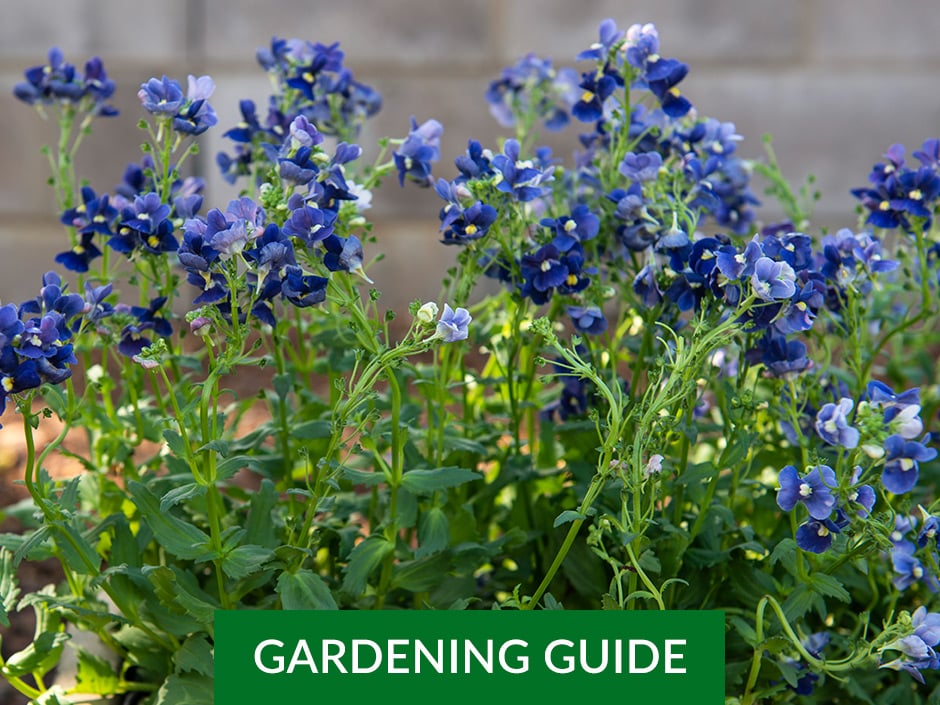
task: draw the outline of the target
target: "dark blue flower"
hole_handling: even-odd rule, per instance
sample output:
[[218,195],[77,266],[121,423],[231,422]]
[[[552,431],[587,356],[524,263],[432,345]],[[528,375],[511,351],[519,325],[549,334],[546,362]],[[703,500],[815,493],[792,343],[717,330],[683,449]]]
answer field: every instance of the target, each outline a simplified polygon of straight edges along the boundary
[[94,259],[101,256],[101,252],[93,241],[94,237],[94,233],[88,232],[80,235],[78,241],[71,249],[56,255],[54,261],[60,264],[70,271],[81,272],[89,272],[90,262]]
[[811,519],[798,527],[795,537],[797,545],[802,549],[806,551],[819,554],[825,552],[831,545],[835,534],[840,533],[839,527],[832,521],[828,519],[821,520]]
[[504,127],[513,127],[519,118],[531,112],[541,120],[548,130],[561,130],[569,122],[568,109],[576,98],[578,76],[572,69],[565,68],[555,71],[550,59],[542,59],[529,53],[514,65],[503,70],[500,79],[491,82],[485,94],[492,115]]
[[922,548],[926,546],[929,542],[934,541],[934,546],[940,529],[940,519],[936,516],[927,514],[922,525],[917,538],[917,545]]
[[663,163],[662,155],[657,151],[636,153],[628,151],[619,167],[619,172],[624,176],[636,182],[643,182],[656,180]]
[[284,273],[281,283],[281,297],[300,308],[308,307],[324,301],[326,297],[326,289],[329,279],[313,275],[306,275],[299,266],[288,266],[284,269]]
[[577,56],[577,60],[592,60],[602,63],[607,61],[613,49],[620,44],[625,35],[625,33],[617,28],[615,21],[609,17],[599,24],[599,41],[592,44],[589,49],[580,52]]
[[288,202],[290,214],[282,229],[284,234],[301,240],[309,247],[333,234],[333,225],[337,215],[331,211],[324,210],[306,201],[298,194],[294,194]]
[[676,86],[682,81],[688,72],[688,65],[677,60],[661,58],[657,61],[648,64],[645,78],[650,91],[657,97],[665,114],[673,118],[680,118],[686,115],[692,108],[691,103],[681,94]]
[[893,579],[893,583],[897,590],[904,591],[916,583],[922,581],[930,591],[936,593],[940,587],[936,576],[932,575],[915,555],[915,547],[912,543],[905,541],[895,545],[891,553],[892,566],[897,574]]
[[541,185],[552,178],[551,174],[541,170],[530,160],[521,160],[520,155],[520,144],[515,140],[511,139],[506,142],[503,153],[492,157],[491,166],[495,173],[494,184],[498,190],[511,195],[520,202],[526,202],[531,201],[543,195],[546,189]]
[[623,85],[623,79],[615,69],[609,66],[601,71],[593,71],[582,74],[582,79],[578,87],[582,90],[579,100],[572,107],[572,114],[579,120],[583,122],[592,122],[600,120],[604,115],[605,102],[610,98],[618,87]]
[[173,117],[172,123],[173,129],[184,134],[195,135],[201,134],[217,123],[217,117],[214,110],[208,101],[215,88],[214,83],[209,76],[196,77],[191,75],[188,78],[188,89],[186,99],[178,111]]
[[593,213],[587,205],[581,204],[574,208],[569,215],[560,217],[556,219],[543,219],[540,224],[554,230],[555,236],[552,242],[561,252],[566,252],[576,245],[597,237],[600,225],[600,219]]
[[603,312],[599,307],[593,306],[584,307],[578,306],[568,306],[566,310],[573,322],[575,327],[579,332],[597,336],[607,330],[608,324]]
[[165,204],[157,193],[152,192],[135,198],[133,204],[123,209],[114,234],[107,243],[111,248],[129,256],[139,248],[153,254],[176,251],[179,244],[173,235],[174,225],[170,219],[171,209],[169,205]]
[[153,343],[147,335],[148,330],[163,338],[172,336],[172,327],[168,320],[157,314],[167,301],[166,297],[153,298],[147,307],[132,307],[120,306],[115,309],[127,314],[137,320],[126,325],[121,332],[121,339],[118,345],[118,351],[127,357],[132,357],[141,353],[144,349]]
[[332,234],[321,242],[326,251],[323,258],[324,265],[331,271],[344,271],[357,274],[369,282],[371,281],[364,272],[363,265],[364,254],[361,242],[357,236],[351,235],[347,238]]
[[440,138],[443,132],[443,126],[437,120],[429,119],[419,126],[412,115],[411,122],[411,131],[397,150],[392,154],[398,172],[399,182],[403,187],[406,176],[420,185],[426,187],[432,186],[434,182],[431,176],[431,163],[440,160]]
[[828,518],[837,504],[832,491],[837,485],[835,474],[832,469],[824,465],[814,467],[802,478],[794,466],[788,465],[780,471],[777,498],[777,505],[785,511],[790,511],[799,503],[804,504],[812,517],[820,521]]
[[449,204],[450,210],[445,214],[446,207],[442,211],[442,224],[441,229],[444,235],[443,244],[460,244],[461,245],[480,239],[486,235],[498,216],[496,209],[479,201],[463,209],[459,205]]

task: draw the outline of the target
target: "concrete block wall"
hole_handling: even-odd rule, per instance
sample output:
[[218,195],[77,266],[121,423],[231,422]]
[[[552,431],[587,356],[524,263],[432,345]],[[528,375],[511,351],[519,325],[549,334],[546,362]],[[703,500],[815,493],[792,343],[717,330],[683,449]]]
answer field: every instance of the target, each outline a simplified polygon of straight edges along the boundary
[[[271,0],[261,3],[251,0],[33,0],[28,3],[4,3],[0,24],[0,295],[2,302],[33,296],[39,277],[63,245],[39,148],[54,138],[53,129],[9,94],[25,67],[43,62],[47,48],[57,44],[76,65],[97,53],[118,83],[119,119],[99,122],[79,158],[79,167],[97,189],[111,189],[128,161],[137,160],[141,135],[135,125],[140,116],[136,93],[141,81],[165,73],[184,82],[187,73],[212,75],[218,87],[212,101],[220,117],[219,127],[204,137],[201,167],[209,182],[207,205],[223,207],[233,192],[214,172],[213,156],[223,145],[220,134],[237,120],[237,101],[244,96],[263,102],[268,90],[265,77],[255,63],[254,52],[274,35],[340,43],[357,78],[379,89],[386,101],[382,112],[361,138],[365,147],[381,136],[405,136],[410,116],[439,119],[445,126],[439,176],[453,176],[452,162],[471,136],[491,145],[505,132],[492,121],[481,94],[502,68],[529,51],[553,58],[557,65],[573,65],[574,55],[595,40],[599,21],[612,16],[623,29],[635,22],[654,22],[660,31],[663,53],[689,62],[692,68],[682,87],[701,113],[734,122],[745,139],[739,148],[744,157],[762,156],[761,134],[773,133],[779,160],[791,180],[815,173],[824,196],[817,210],[818,222],[830,228],[855,224],[854,203],[847,190],[865,184],[870,167],[894,141],[904,143],[910,151],[940,131],[940,8],[934,0],[720,0],[384,0]],[[387,259],[376,272],[387,303],[398,308],[414,298],[435,298],[440,274],[453,260],[455,251],[437,244],[438,198],[431,192],[389,184],[376,196],[371,216]],[[567,139],[553,140],[558,154],[567,157],[576,140],[574,130]],[[761,212],[769,220],[779,214],[772,209]]]

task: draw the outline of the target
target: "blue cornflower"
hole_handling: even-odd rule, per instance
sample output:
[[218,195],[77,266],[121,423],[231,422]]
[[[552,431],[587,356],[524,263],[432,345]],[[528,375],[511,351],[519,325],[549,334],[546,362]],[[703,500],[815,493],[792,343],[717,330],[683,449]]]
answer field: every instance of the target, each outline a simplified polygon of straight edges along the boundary
[[459,307],[455,310],[445,303],[443,311],[437,325],[437,336],[447,343],[454,342],[466,339],[468,336],[469,324],[473,320],[466,308]]
[[851,449],[857,447],[859,440],[859,431],[853,427],[849,425],[848,416],[854,406],[853,399],[843,398],[837,404],[827,403],[817,413],[815,425],[817,432],[824,441],[831,445]]
[[791,298],[796,293],[795,273],[792,267],[785,262],[777,262],[763,255],[754,263],[754,271],[750,279],[753,291],[761,300],[772,301]]
[[593,306],[582,307],[580,306],[568,306],[566,310],[573,322],[575,327],[579,332],[597,336],[607,330],[608,324],[603,312],[599,307]]
[[544,227],[553,228],[555,236],[552,242],[561,252],[566,252],[576,245],[592,239],[597,236],[600,225],[600,219],[593,213],[587,205],[582,204],[575,207],[569,215],[560,217],[556,219],[544,219],[539,223]]
[[831,490],[836,487],[837,483],[834,471],[826,465],[814,466],[805,476],[800,477],[795,467],[789,464],[781,470],[778,479],[780,486],[777,493],[777,504],[783,510],[789,512],[799,503],[804,504],[812,517],[821,521],[827,519],[835,507],[836,499]]
[[888,437],[884,442],[885,456],[885,464],[881,478],[883,486],[889,491],[895,494],[903,494],[910,491],[917,483],[919,472],[919,463],[934,459],[937,455],[937,450],[926,446],[923,442],[908,440],[896,434]]
[[411,131],[393,155],[394,160],[398,173],[400,185],[403,186],[406,176],[422,187],[432,186],[434,182],[431,176],[431,163],[440,160],[440,138],[443,132],[443,126],[437,120],[429,119],[419,126],[412,115],[411,122]]
[[833,541],[833,535],[841,532],[839,526],[834,522],[828,519],[819,520],[811,519],[798,527],[795,536],[796,543],[802,550],[818,554],[825,552],[831,545]]
[[626,177],[636,182],[643,182],[656,180],[663,163],[662,155],[657,151],[636,153],[628,151],[619,167],[619,172]]

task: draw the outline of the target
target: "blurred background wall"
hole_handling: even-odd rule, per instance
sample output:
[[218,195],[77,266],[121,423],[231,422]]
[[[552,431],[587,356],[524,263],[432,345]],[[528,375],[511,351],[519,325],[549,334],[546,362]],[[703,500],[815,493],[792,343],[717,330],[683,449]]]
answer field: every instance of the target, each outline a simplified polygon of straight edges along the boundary
[[[569,0],[345,0],[333,3],[320,0],[32,0],[25,2],[3,1],[0,17],[0,300],[16,302],[35,295],[41,273],[52,267],[52,256],[64,248],[64,233],[58,225],[40,147],[55,140],[54,127],[9,93],[26,67],[44,63],[48,47],[59,45],[67,60],[80,66],[93,54],[99,54],[118,85],[119,118],[98,121],[79,158],[79,170],[98,191],[113,189],[128,162],[139,160],[139,85],[153,75],[167,74],[185,84],[186,74],[210,74],[218,85],[212,101],[220,124],[204,136],[198,171],[208,179],[207,207],[224,206],[234,193],[216,174],[213,156],[226,145],[220,134],[238,121],[237,100],[247,96],[263,104],[269,91],[266,77],[254,61],[255,48],[269,44],[272,35],[340,43],[357,78],[381,91],[386,105],[360,139],[366,147],[382,136],[404,137],[411,114],[421,121],[434,116],[444,124],[443,159],[434,172],[449,179],[456,174],[451,162],[472,136],[491,146],[505,133],[490,117],[482,92],[503,67],[529,51],[552,58],[556,65],[574,65],[573,57],[596,39],[598,22],[611,16],[623,30],[633,23],[654,22],[659,29],[663,54],[689,62],[692,71],[681,86],[701,114],[733,122],[745,139],[738,148],[744,157],[762,157],[761,135],[770,132],[786,176],[798,180],[815,173],[824,196],[817,211],[819,224],[831,228],[856,224],[851,187],[864,185],[871,166],[894,141],[906,144],[909,153],[927,137],[940,137],[940,7],[935,0]],[[388,306],[401,307],[414,298],[437,298],[440,276],[456,254],[437,242],[439,200],[434,193],[389,182],[375,198],[371,216],[386,259],[374,273]],[[570,158],[578,129],[552,140],[558,155]],[[759,214],[767,222],[780,214],[767,208]]]

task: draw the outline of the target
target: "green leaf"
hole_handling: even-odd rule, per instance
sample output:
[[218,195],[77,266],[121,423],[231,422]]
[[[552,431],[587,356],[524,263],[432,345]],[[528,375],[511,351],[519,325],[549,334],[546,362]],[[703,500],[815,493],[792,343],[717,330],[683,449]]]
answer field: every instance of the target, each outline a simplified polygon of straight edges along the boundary
[[214,659],[213,661],[212,647],[203,633],[189,637],[175,654],[173,658],[176,673],[192,672],[211,677],[213,673]]
[[212,678],[195,674],[173,674],[166,679],[157,694],[155,705],[213,705],[214,701],[213,682]]
[[71,569],[77,573],[84,575],[96,575],[99,571],[102,560],[86,537],[74,527],[65,521],[49,522],[56,544],[62,556],[63,562]]
[[207,624],[212,623],[214,611],[220,607],[217,602],[200,588],[191,574],[183,572],[174,567],[160,566],[143,568],[143,572],[154,587],[157,596],[161,603],[173,611],[186,613],[200,622]]
[[279,399],[284,400],[292,389],[292,375],[286,374],[276,374],[273,378],[273,387]]
[[732,615],[728,617],[728,621],[741,636],[747,644],[753,648],[757,648],[758,642],[757,635],[755,629],[748,623],[740,617]]
[[810,583],[813,590],[821,595],[834,598],[845,603],[851,602],[851,597],[838,579],[830,575],[822,573],[815,573],[810,576]]
[[344,466],[340,470],[340,474],[342,478],[348,480],[356,485],[361,485],[369,487],[373,487],[377,486],[386,480],[386,476],[381,472],[364,471]]
[[8,677],[18,677],[33,673],[45,674],[58,663],[64,644],[70,638],[65,632],[57,631],[43,631],[26,647],[8,658],[5,665],[0,669],[0,673]]
[[482,478],[481,474],[464,468],[454,467],[445,467],[434,469],[422,469],[407,471],[402,478],[402,486],[414,494],[426,494],[458,486]]
[[418,547],[415,553],[416,558],[421,558],[445,550],[449,544],[450,540],[449,521],[444,511],[439,507],[434,507],[421,515],[418,526]]
[[182,559],[209,561],[213,556],[208,535],[193,525],[161,510],[160,505],[155,495],[144,485],[136,481],[129,481],[128,489],[144,520],[153,532],[158,543],[170,553]]
[[76,681],[79,692],[106,695],[117,693],[120,680],[111,663],[105,659],[79,648],[77,652],[77,666]]
[[618,611],[623,609],[617,600],[613,596],[608,593],[604,593],[602,597],[602,601],[601,606],[602,610],[618,610]]
[[161,511],[165,511],[180,503],[195,497],[200,497],[205,495],[207,491],[207,487],[194,482],[182,485],[171,490],[164,495],[160,502]]
[[383,537],[378,535],[373,535],[360,543],[351,551],[342,588],[343,592],[355,598],[363,593],[370,575],[394,549],[393,545]]
[[451,560],[446,554],[438,553],[434,555],[409,561],[404,561],[395,566],[392,577],[392,586],[413,592],[425,592],[436,586],[447,574],[451,568]]
[[332,423],[326,419],[316,419],[314,420],[305,422],[291,428],[290,433],[291,437],[301,440],[326,439],[331,437],[333,432]]
[[222,557],[222,569],[225,574],[236,580],[243,578],[262,569],[264,564],[275,557],[273,550],[258,545],[243,545],[235,548]]
[[16,578],[16,573],[13,563],[13,554],[3,547],[0,551],[0,625],[7,628],[11,626],[8,615],[15,607],[20,591]]
[[251,496],[248,517],[245,525],[247,543],[274,548],[278,545],[272,514],[277,502],[274,483],[266,478],[261,481],[260,489]]
[[278,579],[276,589],[285,610],[337,610],[338,608],[330,590],[320,576],[308,569],[304,569],[293,573],[284,571]]
[[163,436],[172,454],[183,459],[187,457],[187,447],[181,436],[177,431],[168,428],[163,430]]
[[588,516],[575,510],[565,510],[558,515],[554,520],[553,527],[556,528],[564,524],[579,520],[586,520]]

